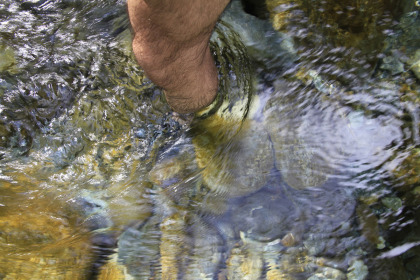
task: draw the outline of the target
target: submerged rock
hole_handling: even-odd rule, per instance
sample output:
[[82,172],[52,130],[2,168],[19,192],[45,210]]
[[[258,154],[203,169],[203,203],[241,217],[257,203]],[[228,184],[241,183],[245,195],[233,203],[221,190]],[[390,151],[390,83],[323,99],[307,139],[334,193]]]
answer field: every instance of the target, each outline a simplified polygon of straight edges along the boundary
[[[304,0],[295,1],[283,0],[268,0],[267,5],[274,23],[274,27],[285,29],[293,29],[293,24],[304,24],[308,28],[308,21],[315,26],[317,33],[321,33],[336,45],[340,45],[357,47],[366,51],[373,51],[381,49],[381,44],[385,37],[382,32],[387,28],[391,26],[391,20],[392,16],[397,18],[404,12],[400,2],[386,1],[387,0],[366,3],[350,0],[346,0],[339,3],[335,1],[330,1],[316,2]],[[305,34],[304,35],[310,36],[315,34]],[[301,38],[305,40],[308,38]]]
[[155,164],[149,173],[149,180],[155,184],[164,188],[179,185],[193,177],[197,174],[198,170],[194,155],[194,148],[191,144],[181,139],[174,143],[166,150],[160,154],[159,154]]
[[254,240],[264,242],[269,242],[277,239],[280,240],[292,232],[299,227],[295,222],[299,219],[299,211],[287,195],[280,190],[271,190],[266,188],[246,198],[239,198],[231,213],[232,224],[236,232],[242,232],[243,237],[249,240]]
[[[29,182],[25,184],[21,179],[19,183],[8,183],[2,180],[0,191],[2,198],[2,213],[0,217],[0,246],[2,253],[0,257],[0,274],[3,279],[40,279],[53,278],[82,279],[89,274],[95,258],[91,245],[89,229],[80,226],[80,219],[72,209],[66,209],[64,202],[50,194],[36,194],[36,187]],[[22,194],[24,189],[34,193],[30,203]],[[17,195],[16,191],[22,193]]]
[[420,201],[420,189],[418,185],[420,181],[420,177],[418,175],[420,171],[420,149],[414,148],[410,149],[408,154],[402,162],[393,170],[393,174],[396,176],[398,182],[400,182],[400,186],[398,188],[399,192],[404,192],[404,205],[417,205]]
[[[365,265],[367,265],[369,274],[368,275],[368,279],[377,280],[392,280],[397,279],[402,280],[406,280],[410,279],[409,274],[407,270],[410,270],[408,266],[404,267],[403,258],[374,258],[367,261]],[[414,275],[420,275],[418,273]],[[418,259],[417,261],[414,262],[418,263]],[[362,269],[365,270],[365,268]]]
[[[337,48],[318,56],[330,42],[317,31],[318,26],[292,30],[297,39],[311,35],[323,47],[310,49],[322,68],[305,67],[306,54],[299,45],[302,63],[284,72],[278,69],[294,65],[297,56],[294,43],[289,36],[272,30],[270,24],[242,14],[235,0],[218,26],[211,43],[221,75],[219,97],[221,101],[202,115],[198,114],[191,128],[166,114],[168,108],[158,90],[147,81],[130,56],[129,30],[120,33],[118,41],[108,44],[84,30],[86,14],[90,18],[100,15],[95,25],[106,25],[110,18],[116,18],[113,33],[128,21],[117,12],[103,13],[105,2],[62,1],[66,12],[83,10],[52,32],[47,45],[64,53],[52,53],[54,59],[32,59],[38,48],[24,47],[29,54],[26,63],[31,66],[42,64],[48,71],[30,77],[46,82],[15,88],[26,93],[14,96],[37,106],[15,107],[2,103],[8,110],[7,120],[14,119],[16,108],[29,114],[30,127],[14,121],[16,130],[21,129],[23,137],[14,140],[21,143],[32,137],[35,143],[26,145],[31,154],[20,161],[2,161],[1,178],[1,184],[0,246],[7,252],[0,259],[0,279],[17,279],[22,277],[83,279],[92,267],[102,264],[107,255],[102,255],[101,264],[93,251],[113,252],[113,234],[119,235],[117,255],[102,270],[100,277],[147,279],[312,279],[343,279],[346,271],[348,279],[367,279],[367,267],[360,259],[359,246],[364,245],[360,233],[375,247],[385,245],[381,235],[382,217],[376,217],[373,207],[380,203],[377,197],[355,211],[354,189],[375,188],[374,180],[383,181],[381,164],[387,164],[388,154],[397,159],[404,148],[393,143],[411,144],[411,131],[402,121],[394,126],[389,114],[400,120],[402,108],[392,106],[399,89],[384,89],[372,82],[372,95],[350,91],[325,73],[341,77],[341,68],[334,66],[343,62],[343,57],[352,59],[345,48]],[[350,46],[363,46],[367,33],[381,39],[380,30],[369,29],[379,20],[363,17],[372,14],[379,2],[366,4],[368,11],[343,8],[346,3],[321,2],[312,4],[329,12],[306,11],[308,18],[302,17],[296,5],[310,5],[305,1],[276,1],[275,13],[283,13],[288,20],[302,20],[301,24],[316,23],[334,12],[343,12],[345,19],[333,14],[332,31],[322,30],[330,39],[357,38]],[[404,198],[382,199],[381,203],[396,211],[419,202],[418,173],[418,149],[413,149],[394,172],[402,184],[410,189]],[[55,19],[62,11],[51,14],[52,1],[38,1],[37,5],[27,4],[28,10],[40,13],[36,16]],[[258,73],[273,77],[254,79],[246,50],[258,66],[269,70]],[[11,126],[0,126],[1,145],[6,146]],[[1,90],[13,97],[8,81],[0,81]],[[407,267],[415,275],[417,258],[412,258]],[[79,27],[66,37],[67,27],[75,24]],[[251,99],[255,82],[261,90]],[[355,227],[354,212],[359,218],[360,232]],[[95,240],[90,239],[91,230],[99,232]],[[355,73],[368,64],[360,61]],[[52,61],[58,61],[52,70],[46,66]],[[89,13],[89,5],[95,7],[95,13]],[[398,136],[400,129],[404,129],[404,138]],[[35,23],[33,32],[41,28]],[[385,98],[383,103],[374,98]],[[264,98],[270,99],[265,107]]]
[[294,45],[293,39],[287,34],[274,30],[272,25],[269,21],[256,18],[243,12],[240,2],[235,0],[231,2],[231,3],[222,15],[221,20],[226,22],[238,33],[250,56],[254,60],[262,67],[271,69],[276,68],[278,69],[290,67],[297,59],[297,54]]
[[13,49],[11,47],[0,44],[0,73],[5,72],[7,72],[12,75],[17,73],[18,72],[17,63]]
[[356,211],[361,231],[364,237],[372,244],[378,247],[378,249],[382,249],[385,247],[384,240],[382,236],[380,236],[380,231],[378,219],[376,216],[368,206],[361,203],[357,207]]
[[320,186],[327,181],[329,173],[331,172],[327,162],[317,153],[319,149],[317,146],[312,147],[305,142],[299,135],[297,125],[292,123],[287,122],[296,112],[290,107],[284,107],[279,104],[274,107],[270,108],[270,106],[266,109],[264,121],[270,136],[275,153],[275,163],[276,167],[281,173],[285,182],[290,186],[296,189],[303,189],[309,187],[313,187]]
[[227,261],[227,278],[234,280],[246,279],[247,280],[258,279],[262,276],[264,263],[263,256],[259,252],[254,250],[246,245],[238,248],[234,248],[230,253],[230,257]]
[[404,73],[404,65],[397,57],[393,56],[386,56],[386,57],[382,59],[382,62],[380,66],[380,69],[389,71],[392,74],[390,75],[394,75],[401,74],[403,71]]
[[345,280],[347,279],[345,274],[341,271],[337,269],[326,267],[321,267],[323,268],[319,268],[315,274],[307,279],[308,280],[330,280],[328,279],[335,280]]
[[178,212],[162,221],[160,225],[161,236],[160,245],[160,255],[161,275],[162,279],[178,279],[178,275],[181,275],[182,270],[185,266],[187,258],[181,258],[178,256],[187,256],[189,251],[189,245],[192,243],[187,240],[188,236],[185,231],[186,229],[186,217],[184,212]]
[[213,279],[219,273],[220,265],[224,260],[224,237],[218,232],[217,228],[208,223],[198,216],[196,217],[192,217],[187,228],[188,233],[194,239],[189,241],[192,247],[189,260],[187,262],[187,267],[184,271],[184,279],[189,279],[193,280],[198,279]]
[[417,78],[418,79],[420,80],[420,49],[418,50],[417,50],[410,61],[410,70],[413,71],[413,72]]
[[[309,148],[305,145],[303,141],[295,140],[290,140],[289,144],[287,140],[273,137],[274,144],[274,148],[276,152],[276,166],[278,170],[280,170],[286,183],[290,186],[296,189],[303,189],[309,187],[321,186],[327,179],[325,172],[324,162]],[[273,133],[270,135],[282,135],[278,132],[277,133]]]
[[355,260],[349,268],[348,270],[347,277],[348,280],[363,280],[367,279],[368,275],[368,267],[360,260]]
[[258,123],[247,120],[240,124],[239,132],[233,134],[234,129],[222,118],[217,115],[214,115],[200,123],[199,130],[195,132],[196,136],[193,138],[198,166],[202,169],[201,173],[205,183],[208,187],[216,193],[229,197],[242,196],[253,192],[261,188],[265,183],[268,175],[273,166],[272,148],[267,133],[259,127]]
[[133,279],[128,273],[126,267],[118,263],[116,259],[117,256],[113,256],[101,269],[97,279],[100,280],[129,280]]
[[155,278],[158,274],[160,277],[159,267],[160,269],[160,245],[161,233],[159,227],[159,223],[160,221],[158,217],[153,216],[143,224],[138,225],[128,228],[120,235],[118,243],[118,263],[125,266],[129,275],[135,279],[146,279]]
[[381,199],[381,201],[385,206],[394,211],[398,211],[402,206],[402,202],[400,198],[396,197],[385,197]]

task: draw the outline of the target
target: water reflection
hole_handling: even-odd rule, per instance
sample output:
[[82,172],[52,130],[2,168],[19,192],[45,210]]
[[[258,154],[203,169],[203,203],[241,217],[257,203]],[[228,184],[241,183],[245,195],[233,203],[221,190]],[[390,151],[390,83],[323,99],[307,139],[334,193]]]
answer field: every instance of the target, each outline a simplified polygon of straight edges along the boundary
[[410,1],[380,1],[373,3],[346,1],[342,3],[273,0],[267,1],[275,31],[270,23],[244,13],[235,0],[218,25],[211,44],[221,76],[221,89],[215,109],[196,116],[182,116],[170,113],[159,90],[146,79],[132,57],[128,22],[123,1],[12,1],[0,4],[0,248],[0,279],[86,279],[95,277],[103,279],[273,279],[414,279],[420,276],[418,269],[419,199],[419,111],[418,48],[420,44],[418,8]]

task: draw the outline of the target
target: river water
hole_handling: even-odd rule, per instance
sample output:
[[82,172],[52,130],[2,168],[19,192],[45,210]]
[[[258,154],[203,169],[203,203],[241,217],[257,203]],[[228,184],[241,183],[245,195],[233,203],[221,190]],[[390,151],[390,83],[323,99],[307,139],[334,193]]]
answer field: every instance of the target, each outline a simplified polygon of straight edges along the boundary
[[420,279],[420,106],[420,27],[419,2],[410,0],[364,2],[355,0],[314,2],[305,0],[266,0],[267,19],[260,19],[244,12],[238,1],[233,1],[220,20],[211,39],[211,46],[220,74],[220,90],[213,109],[194,115],[179,115],[171,112],[160,89],[151,83],[134,60],[131,49],[131,34],[124,0],[39,0],[25,1],[5,0],[0,5],[0,279],[404,279]]

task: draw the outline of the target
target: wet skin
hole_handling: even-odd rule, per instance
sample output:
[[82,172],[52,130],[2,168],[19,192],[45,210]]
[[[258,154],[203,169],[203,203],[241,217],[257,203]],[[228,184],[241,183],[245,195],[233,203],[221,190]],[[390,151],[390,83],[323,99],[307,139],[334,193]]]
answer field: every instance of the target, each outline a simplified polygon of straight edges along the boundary
[[218,87],[218,76],[216,66],[209,47],[209,39],[218,18],[228,4],[230,0],[216,0],[210,1],[202,0],[127,0],[128,10],[131,24],[134,32],[133,50],[139,64],[144,70],[147,76],[157,85],[163,88],[168,103],[173,110],[180,113],[191,113],[207,106],[214,100]]

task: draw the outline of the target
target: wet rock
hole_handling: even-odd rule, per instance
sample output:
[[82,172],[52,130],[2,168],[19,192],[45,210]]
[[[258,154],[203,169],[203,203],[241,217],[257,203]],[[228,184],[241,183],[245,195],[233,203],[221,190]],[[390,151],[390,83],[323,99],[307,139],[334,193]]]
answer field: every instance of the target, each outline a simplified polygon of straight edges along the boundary
[[[337,173],[347,172],[356,173],[362,172],[378,166],[392,156],[387,147],[394,141],[400,141],[402,134],[398,123],[390,117],[390,121],[386,126],[378,119],[363,112],[352,110],[347,111],[344,107],[333,105],[337,104],[333,96],[345,94],[339,90],[329,91],[330,87],[326,83],[322,83],[326,88],[321,88],[319,93],[311,89],[301,89],[301,85],[280,80],[276,87],[278,96],[269,101],[265,109],[266,125],[271,135],[274,135],[273,142],[279,137],[279,148],[275,147],[277,159],[278,149],[282,153],[281,144],[285,143],[285,155],[282,160],[287,168],[287,162],[297,167],[292,171],[293,179],[299,173],[305,174],[307,178],[298,178],[304,187],[306,181],[315,183],[332,177]],[[395,91],[384,87],[384,91],[378,90],[376,94],[387,92],[387,97],[398,98]],[[295,87],[299,95],[290,90],[287,86]],[[368,135],[375,135],[375,141],[370,141]],[[295,146],[297,157],[293,156]],[[288,106],[281,105],[287,100]],[[304,146],[301,150],[299,146]]]
[[396,197],[385,197],[381,199],[381,201],[385,206],[394,211],[398,211],[402,206],[402,202],[400,198]]
[[360,201],[368,206],[370,206],[378,202],[379,198],[378,194],[370,194],[372,195],[368,195],[359,197],[359,199]]
[[261,19],[268,19],[269,13],[267,9],[266,5],[264,1],[263,2],[258,0],[241,0],[241,2],[245,11],[246,12],[255,16]]
[[191,198],[191,193],[194,192],[201,182],[200,171],[196,162],[196,158],[193,145],[184,141],[186,139],[179,139],[178,143],[170,144],[170,147],[158,155],[157,161],[149,173],[149,180],[159,187],[159,192],[164,196],[161,196],[165,204],[170,205],[174,203],[187,207]]
[[154,184],[165,187],[179,183],[186,179],[193,174],[197,172],[197,166],[195,163],[194,151],[193,146],[188,143],[184,143],[181,139],[178,142],[173,144],[166,150],[159,155],[156,163],[153,167],[149,173],[149,178]]
[[187,258],[179,258],[179,256],[187,256],[189,249],[187,245],[192,243],[185,239],[187,239],[185,219],[185,213],[177,213],[165,219],[160,225],[161,233],[162,233],[160,247],[160,263],[162,271],[161,270],[162,279],[178,279],[178,274],[179,276],[186,265]]
[[398,3],[390,1],[381,1],[366,3],[362,3],[352,0],[348,0],[340,2],[330,1],[316,2],[304,0],[295,1],[281,0],[271,0],[266,2],[269,10],[275,27],[280,30],[286,30],[291,33],[295,32],[297,26],[300,26],[301,34],[296,34],[295,37],[300,45],[307,44],[312,38],[315,42],[320,40],[319,33],[323,34],[322,40],[327,41],[337,47],[341,46],[354,47],[366,53],[374,53],[381,49],[385,36],[382,32],[392,26],[392,12],[398,18],[402,13]]
[[130,279],[130,277],[125,266],[122,265],[117,262],[117,255],[115,255],[102,267],[99,274],[97,279],[100,280],[111,280],[109,279],[117,280],[121,280]]
[[279,265],[279,269],[283,274],[284,279],[306,279],[315,272],[318,267],[318,260],[314,258],[309,257],[306,251],[301,249],[297,247],[292,247],[294,248],[289,248],[279,256],[279,260],[278,261]]
[[418,7],[413,7],[407,10],[407,12],[402,15],[399,21],[398,28],[401,32],[397,37],[396,46],[405,46],[408,56],[414,54],[417,50],[419,45],[420,39],[420,33],[417,27],[419,23],[420,19]]
[[413,57],[410,61],[410,70],[413,71],[413,72],[420,81],[420,50],[417,50],[414,55]]
[[219,265],[224,259],[223,244],[224,246],[223,238],[217,230],[217,228],[201,219],[197,216],[192,218],[186,232],[192,235],[193,240],[191,240],[192,244],[192,249],[190,252],[190,259],[186,268],[185,269],[185,274],[183,278],[192,280],[199,279],[214,279],[214,276],[218,274]]
[[63,168],[71,164],[72,162],[77,156],[84,148],[84,144],[80,136],[79,135],[75,136],[68,139],[66,139],[60,143],[56,150],[54,152],[51,156],[51,160],[53,161],[57,168]]
[[309,238],[304,241],[304,245],[307,250],[309,255],[314,256],[320,255],[325,249],[328,242],[326,240],[318,238]]
[[347,278],[349,280],[363,280],[367,279],[368,275],[368,267],[360,260],[355,260],[348,269]]
[[316,273],[307,279],[308,280],[330,280],[328,279],[335,280],[345,280],[347,279],[345,274],[341,271],[337,269],[326,267],[321,267],[323,268],[319,268]]
[[115,253],[114,249],[116,248],[116,239],[110,234],[106,232],[97,232],[92,235],[91,242],[92,250],[94,254],[94,260],[93,264],[90,269],[90,273],[88,275],[89,278],[96,278],[100,273],[101,268],[105,265],[110,258],[111,255]]
[[297,241],[295,235],[293,233],[289,233],[285,235],[281,240],[282,245],[287,246],[285,247],[290,247],[295,245]]
[[[419,63],[420,53],[418,49],[420,42],[420,33],[417,27],[420,22],[420,18],[418,8],[414,6],[412,1],[401,1],[406,3],[406,7],[404,7],[404,14],[399,19],[398,25],[395,26],[388,36],[385,42],[385,46],[384,50],[387,56],[382,59],[383,64],[379,67],[388,71],[393,75],[398,73],[396,72],[401,72],[403,68],[409,70],[419,79]],[[400,65],[404,62],[404,66]]]
[[231,250],[229,259],[227,261],[227,273],[228,279],[236,279],[234,280],[247,279],[249,280],[254,279],[259,279],[263,273],[263,269],[264,263],[261,254],[257,251],[251,249],[246,246],[242,246]]
[[222,15],[221,20],[225,21],[232,26],[234,30],[238,33],[248,52],[253,59],[268,68],[276,68],[287,67],[297,60],[297,56],[292,38],[286,34],[274,30],[270,22],[256,18],[243,12],[239,1],[233,1]]
[[[353,214],[355,210],[356,201],[352,194],[347,190],[333,181],[330,181],[321,187],[305,191],[297,191],[293,192],[293,199],[301,213],[302,217],[301,219],[305,221],[306,228],[301,229],[304,234],[303,240],[305,240],[312,255],[316,256],[320,253],[330,255],[340,255],[352,246],[346,242],[340,243],[344,236],[352,232],[354,220]],[[323,246],[326,251],[321,252]]]
[[404,72],[404,65],[397,57],[393,56],[386,56],[385,59],[384,57],[380,66],[380,69],[384,70],[389,71],[391,75],[396,75],[401,73]]
[[290,186],[296,189],[303,189],[309,187],[314,187],[322,185],[327,179],[327,177],[324,171],[324,162],[313,153],[310,147],[307,147],[304,141],[298,139],[289,141],[281,138],[281,132],[271,132],[272,139],[276,157],[276,167],[282,174],[286,183]]
[[285,273],[279,269],[279,266],[275,263],[268,261],[266,274],[267,280],[271,280],[284,279]]
[[12,75],[17,73],[18,71],[17,64],[15,56],[15,54],[12,48],[8,46],[0,44],[0,73],[3,72],[7,72]]
[[144,138],[146,137],[146,133],[144,129],[139,128],[139,129],[134,132],[135,136],[138,138]]
[[267,242],[283,238],[295,229],[295,223],[298,219],[298,214],[294,205],[283,192],[274,190],[264,189],[248,197],[239,199],[235,203],[231,213],[233,225],[237,232],[243,232],[245,237],[256,241]]
[[[273,165],[272,147],[268,135],[261,125],[256,122],[248,120],[241,125],[238,132],[233,134],[235,130],[230,123],[216,114],[200,122],[200,129],[196,131],[193,140],[195,148],[197,164],[202,169],[201,173],[207,186],[216,193],[231,197],[240,196],[251,193],[258,190],[265,184],[267,177]],[[237,125],[233,123],[233,127]]]
[[[25,186],[22,179],[19,183],[11,184],[1,180],[0,193],[2,197],[2,213],[0,217],[0,245],[2,252],[0,259],[0,273],[4,279],[35,279],[56,278],[83,279],[89,272],[95,256],[90,245],[90,237],[87,233],[89,229],[80,226],[80,219],[72,208],[69,213],[65,206],[65,202],[50,194],[40,194],[34,190],[35,186],[28,182]],[[33,196],[29,199],[24,194],[22,187],[27,191],[33,192]],[[20,194],[15,193],[18,190]]]
[[404,264],[401,258],[376,258],[369,260],[366,264],[368,267],[369,275],[369,279],[376,280],[392,280],[397,279],[402,280],[406,280],[410,279],[408,275],[407,270],[404,266]]
[[[275,153],[275,165],[282,175],[284,181],[293,188],[298,189],[304,189],[310,187],[315,187],[320,186],[327,181],[329,173],[331,172],[328,162],[319,154],[319,147],[308,143],[299,134],[299,120],[289,121],[292,120],[299,110],[293,108],[293,106],[283,106],[279,99],[274,100],[270,99],[264,109],[264,123],[269,133]],[[287,83],[283,84],[280,82],[278,86],[280,94],[283,88]]]
[[80,192],[80,196],[73,199],[73,206],[84,219],[84,223],[88,228],[92,230],[103,229],[111,226],[112,222],[110,221],[109,217],[106,213],[106,209],[108,205],[105,201],[94,197],[91,192],[85,191]]
[[417,205],[420,201],[420,193],[418,187],[418,183],[420,182],[420,178],[418,175],[420,171],[420,149],[413,148],[409,150],[409,154],[393,171],[393,173],[396,177],[398,182],[400,182],[399,191],[403,192],[405,193],[404,200],[404,205]]
[[108,207],[106,211],[109,218],[112,222],[115,228],[125,228],[128,224],[141,223],[147,220],[152,214],[153,206],[150,198],[150,194],[152,187],[149,183],[142,181],[138,181],[137,178],[130,178],[129,180],[110,186],[107,191],[109,196]]
[[[80,130],[80,142],[45,141],[38,155],[56,143],[63,149],[54,149],[57,162],[44,168],[60,168],[49,172],[36,173],[38,187],[32,190],[21,188],[18,193],[46,193],[53,189],[60,191],[38,207],[28,209],[36,213],[45,208],[57,213],[51,203],[58,197],[64,197],[61,201],[72,201],[82,187],[99,197],[83,206],[90,217],[81,219],[93,228],[109,226],[108,218],[118,230],[124,230],[119,240],[119,259],[134,278],[140,279],[181,278],[214,279],[217,268],[226,267],[231,278],[306,279],[310,276],[321,278],[342,277],[335,269],[322,268],[325,262],[317,256],[324,253],[341,258],[351,242],[357,243],[350,216],[354,214],[354,200],[349,189],[340,184],[332,183],[329,166],[317,151],[315,142],[332,148],[331,142],[311,139],[335,127],[325,126],[314,117],[314,129],[304,136],[301,132],[311,127],[298,125],[283,126],[283,119],[292,119],[305,111],[278,116],[269,122],[286,130],[265,129],[259,120],[243,120],[248,111],[245,101],[236,119],[222,116],[204,129],[213,130],[209,135],[198,134],[197,142],[185,149],[173,143],[174,126],[162,120],[160,111],[169,110],[156,96],[158,91],[144,91],[142,74],[131,60],[122,55],[90,56],[82,53],[92,45],[92,53],[99,54],[106,48],[107,53],[119,52],[103,41],[105,48],[92,43],[98,38],[85,31],[67,33],[62,31],[74,21],[58,22],[63,26],[53,31],[58,36],[49,36],[55,49],[70,50],[47,57],[45,67],[57,60],[71,60],[71,72],[81,76],[65,77],[66,83],[82,85],[70,89],[79,95],[69,115],[71,127],[66,123],[51,130],[51,137],[67,137]],[[80,220],[80,215],[57,222],[51,222],[53,215],[38,216],[32,213],[23,221],[28,230],[22,230],[13,223],[20,220],[24,207],[15,211],[7,205],[7,217],[14,222],[4,226],[10,235],[2,236],[2,245],[10,238],[16,243],[32,240],[31,246],[49,245],[40,249],[41,256],[27,252],[27,247],[20,246],[22,254],[35,257],[13,262],[8,271],[0,270],[0,278],[19,278],[19,273],[8,273],[15,268],[22,274],[38,266],[50,270],[37,278],[59,277],[54,262],[70,270],[83,268],[91,262],[88,258],[89,246],[68,250],[61,255],[61,247],[48,241],[58,239],[60,244],[76,244],[73,223]],[[291,40],[261,24],[244,17],[235,24],[256,60],[275,60],[267,62],[282,66],[293,60],[294,48]],[[313,4],[330,12],[342,12],[347,19],[333,17],[332,38],[337,34],[357,39],[351,45],[358,46],[365,36],[364,26],[370,34],[381,31],[368,28],[377,23],[377,18],[368,18],[378,3],[367,3],[368,13],[358,6],[356,11],[342,9],[349,1],[338,3],[326,2]],[[342,155],[349,165],[366,165],[372,154],[383,154],[380,146],[360,144]],[[338,127],[354,126],[356,133],[366,126],[373,131],[350,138],[347,132],[339,135],[352,140],[347,142],[352,147],[354,139],[372,139],[364,136],[375,134],[379,125],[368,126],[374,119],[362,114],[348,114],[350,122],[340,122]],[[359,215],[363,231],[376,245],[382,243],[376,227],[378,221],[370,218],[371,212],[361,209]],[[336,94],[333,83],[316,74],[307,86],[318,90],[324,97]],[[415,161],[400,169],[401,179],[416,185],[417,165]],[[97,24],[107,24],[107,18],[118,17],[114,22],[127,20],[113,13],[102,15],[103,1],[95,1],[89,5],[98,6],[94,14],[102,14]],[[92,16],[78,0],[70,9],[83,10],[82,17],[75,17],[74,22],[81,22],[82,28],[87,26],[84,15]],[[223,69],[222,74],[240,80],[246,70],[238,66],[239,72]],[[124,54],[130,52],[128,30],[121,36]],[[354,264],[348,276],[358,280],[364,271]],[[148,159],[149,139],[153,135],[161,134],[163,140],[156,141]],[[62,114],[54,107],[45,113],[45,119],[50,120]],[[347,159],[361,150],[371,152],[349,163]],[[73,41],[86,38],[84,49],[72,48]],[[41,90],[47,105],[48,97],[61,92],[56,90]],[[83,279],[82,272],[70,273],[65,270],[69,279]],[[292,10],[296,3],[282,1],[281,9]],[[105,274],[125,268],[112,266],[103,269]],[[235,62],[239,57],[232,51],[227,64]],[[288,113],[299,108],[286,103],[274,105],[289,107]],[[290,188],[280,179],[270,181],[273,173],[284,178]],[[59,260],[41,254],[51,249]],[[330,22],[324,13],[314,9],[313,13]],[[33,60],[34,49],[31,44],[27,62]],[[17,197],[1,191],[1,205],[6,197]],[[50,232],[43,232],[44,223],[54,227]],[[391,143],[385,147],[395,156],[396,151]],[[388,122],[378,105],[380,121]],[[272,171],[275,156],[280,172]],[[74,57],[82,61],[93,60],[91,67],[84,62],[80,65]],[[239,86],[235,90],[241,98],[245,91]],[[233,103],[221,108],[230,113]],[[310,99],[305,96],[297,104],[304,104]],[[112,243],[102,242],[101,247],[112,247]],[[338,100],[349,106],[355,101]],[[7,137],[9,132],[4,128],[0,133]],[[162,143],[172,147],[159,150]],[[226,52],[229,40],[219,53]],[[22,183],[24,175],[13,179]],[[308,28],[296,33],[307,35]],[[383,125],[384,130],[394,133],[391,128]],[[321,108],[322,113],[329,114],[328,108]],[[54,229],[65,233],[55,236]],[[28,158],[25,164],[32,165],[32,159]],[[397,143],[401,139],[386,137]],[[62,72],[66,65],[55,68]],[[38,65],[40,61],[36,59],[31,65]],[[216,134],[219,128],[225,136]],[[272,140],[276,144],[274,157]],[[321,44],[328,43],[320,36]],[[345,182],[351,184],[356,182],[352,179]],[[346,53],[342,51],[333,60]],[[120,28],[116,23],[113,32]],[[57,84],[55,79],[47,84]],[[38,92],[28,87],[28,92]],[[206,183],[201,185],[201,175]],[[153,102],[147,98],[153,94]],[[356,22],[348,21],[352,16]],[[143,126],[146,131],[136,129]],[[27,181],[36,180],[28,176]]]
[[346,279],[345,275],[342,270],[345,266],[336,260],[331,260],[320,257],[315,257],[308,255],[308,251],[302,247],[291,247],[285,250],[281,246],[280,244],[274,241],[269,243],[264,246],[260,245],[263,250],[264,259],[267,265],[266,274],[268,279],[318,279]]
[[160,263],[160,245],[161,233],[159,227],[160,221],[158,217],[153,217],[146,222],[146,223],[127,228],[119,237],[118,246],[118,261],[127,268],[128,274],[136,279],[150,279],[159,276],[160,279],[160,272],[158,271]]
[[372,244],[379,247],[383,248],[383,243],[384,243],[383,239],[380,235],[378,219],[371,209],[368,206],[361,203],[357,207],[356,211],[358,220],[359,222],[360,228],[364,237]]
[[210,192],[204,195],[201,201],[200,200],[201,207],[200,211],[204,212],[205,213],[211,213],[215,215],[220,215],[224,213],[228,210],[228,198],[222,194],[215,194],[214,192],[210,191]]
[[281,246],[278,242],[278,240],[269,243],[265,243],[264,246],[260,246],[263,248],[263,255],[266,268],[265,271],[267,280],[285,279],[287,276],[282,266],[281,260],[279,254],[281,250]]
[[[416,277],[420,277],[420,270],[419,266],[420,258],[418,255],[415,255],[411,257],[406,258],[408,259],[406,260],[405,261],[405,265],[404,267],[409,274],[410,274],[411,278]],[[419,251],[420,250],[417,250],[417,254]]]

